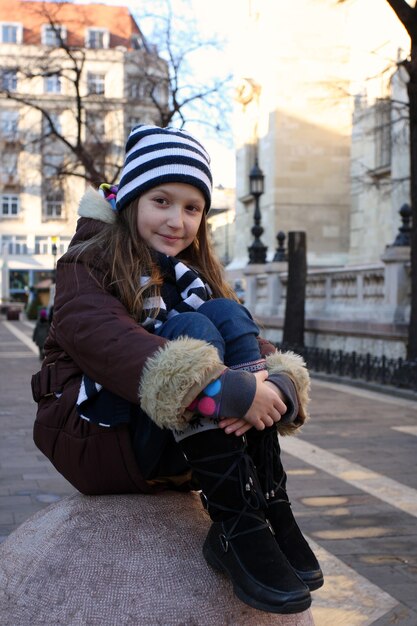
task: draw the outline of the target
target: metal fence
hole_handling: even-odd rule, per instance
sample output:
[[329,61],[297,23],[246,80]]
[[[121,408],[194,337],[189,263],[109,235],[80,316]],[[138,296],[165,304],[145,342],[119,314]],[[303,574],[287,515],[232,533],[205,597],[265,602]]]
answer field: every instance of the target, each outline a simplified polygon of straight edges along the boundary
[[320,349],[322,348],[288,346],[281,344],[276,345],[281,350],[291,350],[303,356],[309,369],[313,372],[323,373],[330,376],[361,381],[371,384],[388,385],[417,392],[417,361],[407,361],[401,358],[395,359],[384,356],[377,357],[370,354],[359,354],[355,352],[344,352],[340,350]]

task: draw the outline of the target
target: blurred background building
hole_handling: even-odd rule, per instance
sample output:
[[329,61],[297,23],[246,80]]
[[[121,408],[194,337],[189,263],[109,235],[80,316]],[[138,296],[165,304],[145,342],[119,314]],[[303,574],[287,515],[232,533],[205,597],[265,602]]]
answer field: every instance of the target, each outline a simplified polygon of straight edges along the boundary
[[[79,5],[12,0],[0,3],[0,247],[3,265],[1,292],[3,299],[26,301],[31,289],[52,279],[56,258],[65,252],[75,228],[78,201],[87,185],[116,180],[122,163],[126,137],[132,127],[138,123],[155,122],[158,118],[150,93],[150,86],[142,78],[141,68],[145,66],[156,74],[166,73],[166,65],[147,42],[127,8],[102,5]],[[167,96],[162,89],[152,94],[162,105]]]
[[[405,79],[396,63],[409,53],[409,37],[388,3],[377,0],[339,2],[306,0],[283,4],[258,0],[249,4],[245,24],[234,35],[236,74],[240,79],[237,90],[235,124],[237,159],[235,256],[229,270],[235,270],[247,265],[247,249],[250,244],[254,202],[249,192],[249,174],[256,157],[265,176],[263,194],[260,200],[264,231],[263,241],[268,248],[268,261],[275,255],[277,231],[304,230],[308,233],[308,267],[338,266],[379,261],[386,245],[393,243],[400,225],[399,210],[404,202],[409,202],[409,170]],[[243,32],[250,45],[242,45]]]
[[[243,281],[247,291],[245,302],[262,325],[264,335],[275,341],[282,341],[288,276],[286,263],[272,263],[279,248],[278,233],[287,236],[290,231],[306,232],[308,271],[305,308],[305,340],[308,347],[405,357],[410,306],[410,248],[400,231],[410,229],[410,198],[409,121],[406,71],[399,63],[408,57],[411,42],[404,28],[387,2],[347,0],[343,2],[306,0],[282,4],[259,0],[248,4],[245,18],[234,32],[235,64],[237,83],[235,115],[236,158],[236,204],[234,257],[226,270],[231,281]],[[257,201],[259,205],[263,232],[260,239],[267,249],[266,265],[248,265],[248,248],[254,244],[253,228]],[[250,175],[256,163],[263,175],[262,193],[257,196],[250,192]],[[286,259],[285,240],[278,257]]]
[[222,187],[222,185],[214,186],[212,198],[212,207],[209,212],[208,221],[216,253],[224,266],[228,266],[235,254],[235,189]]

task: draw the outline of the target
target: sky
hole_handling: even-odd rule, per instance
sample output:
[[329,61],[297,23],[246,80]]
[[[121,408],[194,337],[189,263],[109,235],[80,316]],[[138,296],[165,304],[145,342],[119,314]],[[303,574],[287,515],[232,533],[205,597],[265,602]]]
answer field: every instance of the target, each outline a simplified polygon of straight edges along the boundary
[[[229,34],[236,26],[236,17],[239,13],[239,4],[244,0],[191,0],[191,4],[197,20],[200,24],[202,35],[206,37],[216,35],[225,42],[224,54],[221,62],[224,68],[231,73],[233,72],[233,57],[231,49],[228,45]],[[215,186],[221,185],[225,187],[235,187],[235,153],[233,149],[227,148],[220,143],[213,140],[205,140],[205,145],[212,158],[212,167],[214,183]],[[173,5],[177,3],[173,0]]]
[[[232,55],[227,45],[228,37],[236,22],[236,15],[239,11],[239,4],[243,0],[182,0],[170,0],[175,13],[187,19],[190,12],[197,22],[202,39],[206,39],[216,36],[225,43],[224,53],[221,57],[222,70],[232,73]],[[207,139],[205,128],[202,142],[211,156],[211,161],[214,186],[235,187],[235,153],[233,148],[228,148],[221,142],[211,139]],[[146,21],[140,22],[140,15],[147,11],[154,9],[155,5],[159,4],[158,0],[101,0],[101,3],[116,6],[127,6],[138,22],[145,35],[150,34],[146,32]],[[198,68],[199,75],[206,68],[210,68],[211,63],[206,63],[202,61]],[[75,0],[75,3],[98,3],[98,0]],[[198,127],[194,126],[192,132],[198,135]]]

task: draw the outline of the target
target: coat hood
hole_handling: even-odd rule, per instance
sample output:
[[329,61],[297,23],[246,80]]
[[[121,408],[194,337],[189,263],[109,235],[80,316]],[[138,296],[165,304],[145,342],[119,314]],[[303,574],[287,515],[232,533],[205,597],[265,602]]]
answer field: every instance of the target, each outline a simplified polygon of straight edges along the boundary
[[88,187],[80,201],[78,211],[78,215],[81,217],[97,220],[106,223],[114,223],[116,220],[116,215],[107,201],[99,192],[91,187]]

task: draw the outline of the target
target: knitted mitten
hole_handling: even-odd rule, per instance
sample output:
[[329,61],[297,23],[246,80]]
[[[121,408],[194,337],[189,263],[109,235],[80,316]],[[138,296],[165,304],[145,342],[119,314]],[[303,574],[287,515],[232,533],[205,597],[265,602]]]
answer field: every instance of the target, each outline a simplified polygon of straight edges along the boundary
[[221,376],[205,387],[189,406],[188,409],[193,411],[205,417],[215,419],[221,417],[235,417],[239,418],[244,416],[250,408],[256,393],[256,380],[253,374],[246,371],[239,370],[225,369]]

